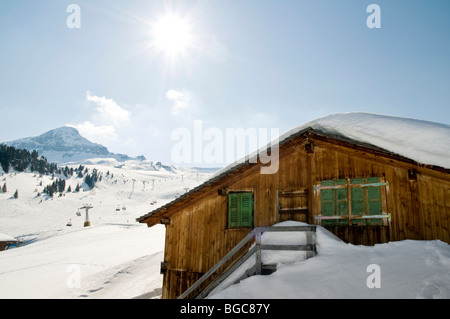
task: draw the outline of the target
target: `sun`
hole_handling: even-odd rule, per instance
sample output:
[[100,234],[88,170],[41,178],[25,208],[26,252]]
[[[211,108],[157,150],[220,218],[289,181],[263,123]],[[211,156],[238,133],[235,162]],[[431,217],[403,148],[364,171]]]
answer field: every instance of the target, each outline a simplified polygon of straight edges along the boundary
[[188,48],[192,45],[192,35],[190,23],[187,19],[175,14],[167,14],[162,17],[153,24],[152,30],[153,46],[159,51],[172,58],[183,55]]

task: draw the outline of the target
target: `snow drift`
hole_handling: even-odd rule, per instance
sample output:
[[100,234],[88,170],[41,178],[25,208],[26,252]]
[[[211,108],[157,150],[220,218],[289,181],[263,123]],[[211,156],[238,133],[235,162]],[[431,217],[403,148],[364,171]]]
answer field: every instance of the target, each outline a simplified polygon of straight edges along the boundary
[[[376,245],[372,247],[347,244],[336,237],[322,227],[317,226],[317,256],[307,259],[301,258],[287,260],[284,252],[272,252],[272,259],[276,253],[286,260],[278,264],[278,270],[269,276],[253,276],[214,294],[208,297],[214,299],[293,299],[360,298],[364,299],[375,298],[416,299],[429,298],[446,299],[450,298],[450,246],[440,241],[418,241],[408,240]],[[367,282],[371,277],[370,265],[379,265],[380,288],[370,288]],[[272,240],[285,240],[275,236],[286,236],[282,233],[270,233]],[[287,221],[277,225],[302,225],[302,223]]]

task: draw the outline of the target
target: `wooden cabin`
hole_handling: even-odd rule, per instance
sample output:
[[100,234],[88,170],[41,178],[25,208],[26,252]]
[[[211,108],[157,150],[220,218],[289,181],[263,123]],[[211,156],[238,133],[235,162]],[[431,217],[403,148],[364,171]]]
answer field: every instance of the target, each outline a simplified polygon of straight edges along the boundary
[[212,267],[255,227],[270,226],[282,221],[291,220],[321,225],[349,243],[367,245],[408,239],[419,240],[431,240],[438,239],[450,244],[450,169],[422,164],[384,149],[345,137],[310,128],[305,128],[279,142],[279,168],[275,174],[260,174],[262,163],[249,161],[231,167],[194,189],[164,206],[137,219],[140,223],[146,223],[149,227],[161,223],[166,226],[165,255],[160,269],[164,273],[162,298],[176,298]]
[[6,234],[2,233],[0,233],[0,251],[3,251],[7,249],[10,245],[17,244],[18,242],[18,240]]

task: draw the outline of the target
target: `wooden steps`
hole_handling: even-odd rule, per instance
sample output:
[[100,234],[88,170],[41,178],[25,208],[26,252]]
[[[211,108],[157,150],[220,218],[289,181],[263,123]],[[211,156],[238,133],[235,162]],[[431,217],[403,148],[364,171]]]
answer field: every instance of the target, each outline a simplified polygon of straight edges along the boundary
[[[316,246],[315,239],[316,225],[306,225],[304,226],[291,226],[259,227],[254,229],[237,245],[203,276],[196,282],[179,296],[178,299],[202,299],[208,296],[208,294],[221,285],[227,287],[220,287],[223,289],[246,278],[255,275],[269,275],[277,270],[277,264],[273,263],[263,264],[261,256],[262,250],[291,251],[306,251],[306,258],[312,258],[316,253]],[[266,232],[302,232],[306,233],[306,244],[301,245],[295,244],[263,244],[261,241],[262,234]],[[242,256],[235,261],[235,256],[246,244],[254,240],[252,247]],[[255,260],[249,268],[245,269],[241,275],[236,276],[235,272],[252,257]],[[225,282],[230,276],[232,281]],[[231,265],[226,263],[234,260]],[[234,273],[235,278],[231,277]]]

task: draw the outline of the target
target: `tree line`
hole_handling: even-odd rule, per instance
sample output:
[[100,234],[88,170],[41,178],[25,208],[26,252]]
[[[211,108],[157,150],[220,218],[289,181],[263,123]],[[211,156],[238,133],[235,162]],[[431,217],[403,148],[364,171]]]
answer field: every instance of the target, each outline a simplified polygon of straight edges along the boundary
[[[83,179],[87,186],[92,189],[99,180],[102,181],[102,173],[99,173],[97,169],[94,168],[90,174],[88,168],[87,168],[80,164],[78,168],[70,168],[66,165],[65,168],[58,168],[57,163],[49,163],[45,157],[39,155],[35,149],[31,152],[25,149],[16,149],[15,147],[4,144],[0,144],[0,165],[4,172],[8,173],[12,167],[17,172],[23,172],[29,168],[31,172],[37,172],[43,175],[48,175],[52,174],[52,179],[54,179],[54,174],[61,174],[68,178],[76,174],[77,178]],[[56,192],[62,194],[66,189],[66,181],[62,178],[57,178],[50,184],[44,187],[43,192],[53,197]],[[0,190],[6,193],[7,191],[6,182]],[[80,191],[80,184],[78,184],[75,189],[76,192]],[[70,185],[67,189],[68,193],[72,191]],[[13,197],[18,197],[17,190]],[[109,176],[109,170],[107,174]]]
[[45,157],[39,156],[38,152],[34,149],[31,153],[25,149],[17,149],[12,146],[8,146],[5,144],[0,144],[0,164],[4,172],[8,173],[11,167],[18,172],[22,172],[29,168],[33,172],[38,172],[41,174],[52,174],[58,169],[57,164],[53,163],[49,163]]

